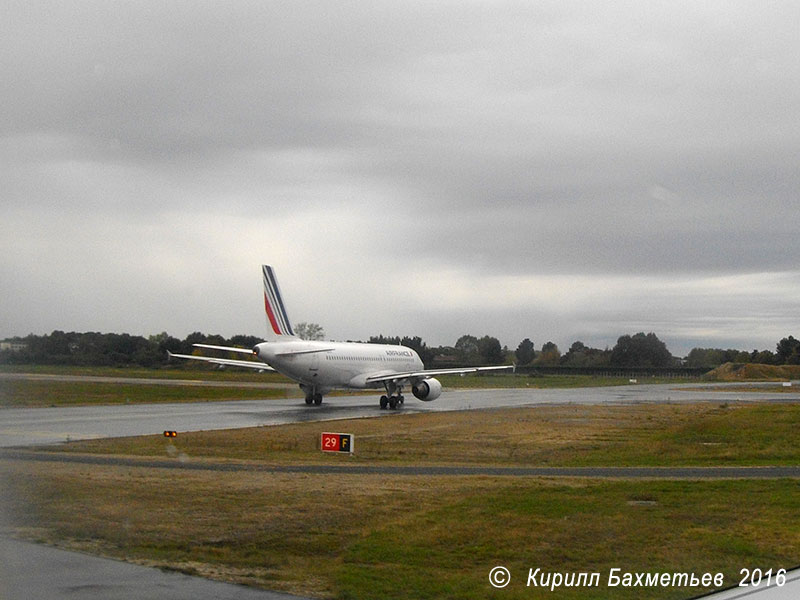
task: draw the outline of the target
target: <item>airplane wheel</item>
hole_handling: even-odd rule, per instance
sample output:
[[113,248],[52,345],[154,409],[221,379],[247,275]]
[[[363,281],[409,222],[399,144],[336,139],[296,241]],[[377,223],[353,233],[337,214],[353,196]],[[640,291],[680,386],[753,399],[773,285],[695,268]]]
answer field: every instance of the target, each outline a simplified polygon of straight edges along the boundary
[[383,411],[384,410],[386,409],[389,403],[387,396],[383,395],[385,396],[381,396],[380,401],[380,407]]
[[404,405],[404,396],[400,395],[399,397],[398,395],[398,403],[402,405],[403,403]]
[[310,405],[312,404],[314,400],[312,396],[309,396],[305,398],[305,403],[306,405]]
[[321,394],[315,394],[313,399],[314,403],[314,404],[318,406],[322,404],[322,402],[323,398]]
[[397,397],[393,396],[389,398],[389,405],[390,409],[395,410],[397,409],[398,402],[397,401]]

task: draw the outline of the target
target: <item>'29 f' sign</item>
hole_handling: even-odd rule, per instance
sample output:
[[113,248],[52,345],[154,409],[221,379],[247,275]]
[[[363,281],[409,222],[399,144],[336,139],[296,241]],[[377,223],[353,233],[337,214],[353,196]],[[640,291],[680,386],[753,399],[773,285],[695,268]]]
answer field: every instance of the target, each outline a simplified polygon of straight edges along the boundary
[[353,445],[354,439],[352,434],[332,433],[323,433],[321,435],[321,448],[323,452],[336,452],[353,453]]

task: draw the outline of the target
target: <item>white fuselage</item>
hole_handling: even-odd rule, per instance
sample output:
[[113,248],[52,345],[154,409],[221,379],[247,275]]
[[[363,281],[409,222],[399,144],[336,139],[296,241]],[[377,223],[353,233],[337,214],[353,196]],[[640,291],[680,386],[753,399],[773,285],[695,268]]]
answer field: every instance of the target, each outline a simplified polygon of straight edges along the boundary
[[383,387],[383,382],[367,382],[367,377],[382,374],[422,371],[425,367],[414,349],[402,346],[356,343],[305,341],[295,339],[290,341],[267,342],[259,344],[253,349],[258,358],[277,371],[306,386],[312,386],[322,392],[337,388],[353,388],[358,389]]

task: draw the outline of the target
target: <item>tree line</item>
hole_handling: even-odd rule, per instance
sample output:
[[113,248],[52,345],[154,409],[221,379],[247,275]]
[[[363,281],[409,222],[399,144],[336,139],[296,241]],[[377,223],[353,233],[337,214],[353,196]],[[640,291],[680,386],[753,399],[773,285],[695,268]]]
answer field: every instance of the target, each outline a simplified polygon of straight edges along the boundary
[[251,347],[263,340],[254,336],[238,335],[228,338],[218,335],[209,335],[199,332],[190,333],[183,341],[164,332],[146,337],[127,334],[88,332],[65,332],[57,330],[49,334],[12,338],[15,348],[0,351],[0,363],[11,364],[34,364],[88,366],[133,366],[152,367],[165,365],[168,359],[167,352],[189,354],[196,350],[192,345],[198,343],[245,347]]
[[[619,337],[614,348],[592,348],[576,340],[564,354],[552,341],[545,342],[538,350],[530,338],[523,339],[514,351],[502,345],[497,338],[487,335],[480,337],[467,334],[460,337],[453,346],[429,346],[420,336],[373,336],[365,343],[375,343],[407,346],[415,350],[426,365],[451,366],[514,364],[521,366],[564,367],[671,367],[678,366],[714,368],[726,362],[745,362],[777,365],[800,364],[800,341],[791,336],[780,339],[774,352],[767,350],[742,351],[729,349],[695,348],[683,359],[675,358],[655,333],[639,333]],[[65,332],[56,330],[49,334],[29,336],[7,340],[5,349],[0,350],[0,363],[90,366],[132,366],[153,367],[167,365],[167,352],[189,354],[196,350],[193,345],[199,343],[250,348],[263,340],[257,336],[237,335],[230,338],[195,331],[182,340],[164,332],[146,337],[127,334],[88,332]],[[324,331],[318,324],[300,323],[296,329],[307,339],[324,339]]]
[[781,339],[777,344],[775,352],[767,350],[754,350],[750,352],[730,349],[726,350],[713,348],[693,348],[684,359],[673,357],[664,343],[653,333],[639,333],[632,335],[624,335],[617,339],[617,344],[611,349],[601,349],[588,347],[580,341],[575,342],[563,356],[552,342],[545,343],[539,353],[535,352],[533,343],[527,338],[522,341],[514,353],[517,365],[580,367],[667,367],[680,366],[713,369],[727,362],[744,363],[755,363],[775,365],[800,365],[800,341],[791,336]]

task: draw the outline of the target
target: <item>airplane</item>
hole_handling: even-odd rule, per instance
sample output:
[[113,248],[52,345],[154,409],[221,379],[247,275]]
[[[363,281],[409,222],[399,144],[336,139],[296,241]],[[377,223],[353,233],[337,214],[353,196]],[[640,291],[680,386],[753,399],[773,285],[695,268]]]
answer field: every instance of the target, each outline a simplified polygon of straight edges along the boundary
[[204,344],[193,344],[200,348],[253,355],[261,362],[169,353],[170,357],[203,361],[215,364],[276,371],[297,382],[305,395],[305,404],[320,406],[324,395],[335,389],[385,389],[386,393],[380,397],[380,408],[395,410],[404,403],[403,387],[410,386],[413,396],[424,402],[433,401],[441,395],[442,386],[434,375],[461,374],[485,371],[513,369],[513,365],[503,366],[433,369],[426,370],[417,352],[411,348],[399,345],[387,345],[351,342],[329,342],[302,340],[295,335],[291,326],[273,268],[262,264],[264,299],[268,333],[264,341],[251,349]]

